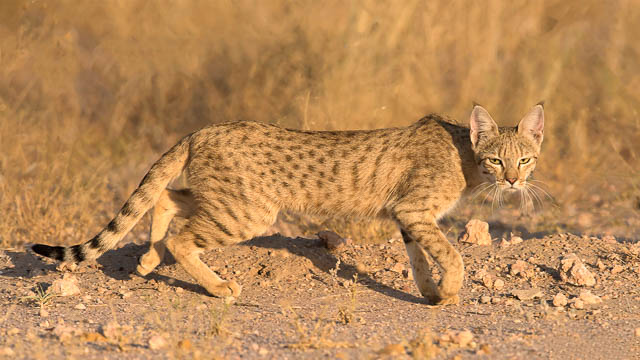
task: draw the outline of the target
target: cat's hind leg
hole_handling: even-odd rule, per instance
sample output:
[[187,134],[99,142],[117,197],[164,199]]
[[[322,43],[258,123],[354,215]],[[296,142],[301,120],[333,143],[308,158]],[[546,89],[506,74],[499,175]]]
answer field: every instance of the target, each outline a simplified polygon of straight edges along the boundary
[[165,245],[163,241],[168,230],[170,223],[175,216],[186,218],[190,217],[193,213],[195,205],[193,197],[191,193],[188,189],[178,190],[165,189],[160,196],[153,210],[150,237],[150,247],[147,253],[141,256],[136,270],[140,275],[145,276],[158,266],[164,258],[165,250]]
[[177,261],[185,270],[190,275],[195,279],[197,283],[204,287],[209,294],[219,297],[226,297],[230,296],[237,297],[241,294],[241,287],[235,280],[223,280],[202,261],[199,256],[205,247],[198,235],[195,234],[188,229],[187,225],[179,235],[171,237],[166,240],[167,247]]

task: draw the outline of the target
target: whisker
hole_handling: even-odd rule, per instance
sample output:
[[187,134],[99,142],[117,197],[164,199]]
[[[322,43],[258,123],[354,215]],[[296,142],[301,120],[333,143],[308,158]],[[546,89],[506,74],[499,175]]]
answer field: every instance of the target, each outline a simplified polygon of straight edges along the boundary
[[491,189],[496,186],[495,184],[491,184],[492,186],[487,189],[487,192],[481,204],[481,206],[485,206],[484,205],[489,196],[491,196]]
[[554,197],[548,193],[545,189],[537,185],[532,183],[528,183],[529,186],[540,191],[550,200],[555,203],[556,202]]
[[471,195],[471,200],[473,200],[485,191],[492,187],[494,184],[487,182],[485,182],[475,187],[472,191]]
[[532,195],[535,196],[539,203],[541,208],[544,208],[544,204],[543,200],[540,195],[534,187],[529,188],[529,189]]

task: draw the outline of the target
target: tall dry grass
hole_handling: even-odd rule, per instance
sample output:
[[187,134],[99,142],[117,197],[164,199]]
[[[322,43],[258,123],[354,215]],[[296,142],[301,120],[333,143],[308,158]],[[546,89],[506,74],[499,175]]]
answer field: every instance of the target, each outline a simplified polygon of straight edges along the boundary
[[440,1],[381,2],[372,0],[352,1],[174,1],[116,0],[100,1],[0,1],[0,243],[7,245],[33,241],[76,242],[95,233],[118,208],[155,158],[179,137],[206,124],[235,119],[250,119],[297,128],[328,129],[367,128],[409,124],[429,112],[445,113],[465,122],[473,100],[485,105],[501,124],[513,124],[537,101],[546,99],[547,131],[539,172],[561,199],[576,199],[603,188],[600,184],[616,182],[616,189],[638,186],[640,82],[640,3],[634,1]]

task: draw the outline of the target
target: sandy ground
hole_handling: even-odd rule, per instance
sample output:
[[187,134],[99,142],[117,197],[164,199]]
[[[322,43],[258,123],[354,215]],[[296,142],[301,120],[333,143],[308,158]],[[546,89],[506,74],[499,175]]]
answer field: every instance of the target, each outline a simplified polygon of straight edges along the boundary
[[[80,358],[84,359],[185,358],[267,358],[271,359],[324,358],[357,359],[383,358],[592,359],[631,359],[640,357],[640,260],[638,244],[610,236],[581,236],[568,233],[532,236],[508,244],[501,239],[500,224],[491,223],[493,242],[488,246],[464,243],[449,235],[465,258],[466,276],[459,306],[429,307],[416,290],[402,241],[395,236],[381,244],[360,245],[348,242],[337,249],[328,250],[321,239],[274,235],[257,238],[236,246],[211,251],[202,258],[225,278],[234,278],[243,285],[242,295],[233,301],[210,297],[170,258],[146,279],[133,274],[138,257],[147,249],[131,241],[101,257],[96,263],[82,265],[72,273],[57,271],[55,263],[43,261],[24,249],[6,249],[0,255],[0,355],[9,358]],[[561,259],[574,252],[595,280],[594,286],[577,286],[562,277]],[[77,279],[78,295],[48,296],[46,290],[65,276]]]

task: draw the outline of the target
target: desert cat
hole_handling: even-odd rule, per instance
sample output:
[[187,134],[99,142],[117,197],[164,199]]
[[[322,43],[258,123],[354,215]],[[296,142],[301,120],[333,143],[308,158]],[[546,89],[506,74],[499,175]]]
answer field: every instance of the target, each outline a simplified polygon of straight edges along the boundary
[[[116,245],[150,208],[154,207],[149,251],[141,257],[137,270],[143,277],[161,263],[166,247],[191,276],[211,294],[217,296],[239,296],[241,288],[236,282],[223,280],[199,259],[199,253],[206,249],[237,243],[261,234],[273,223],[280,209],[325,213],[333,215],[389,216],[399,225],[413,269],[415,281],[422,295],[435,304],[457,303],[459,290],[463,284],[464,268],[462,258],[438,228],[437,220],[453,207],[466,191],[483,184],[502,190],[523,191],[536,164],[543,138],[544,115],[542,105],[537,105],[513,128],[499,128],[486,110],[478,105],[473,108],[469,127],[460,126],[437,115],[430,115],[407,127],[359,131],[305,131],[285,129],[257,122],[233,122],[210,126],[184,137],[154,164],[114,219],[97,235],[86,243],[69,247],[55,247],[39,244],[32,246],[35,253],[67,262],[78,262],[96,258]],[[178,235],[164,239],[170,222],[174,216],[188,218],[187,223]],[[181,190],[167,189],[169,182],[184,172],[189,188]],[[442,270],[442,280],[436,285],[429,270],[429,255]]]

